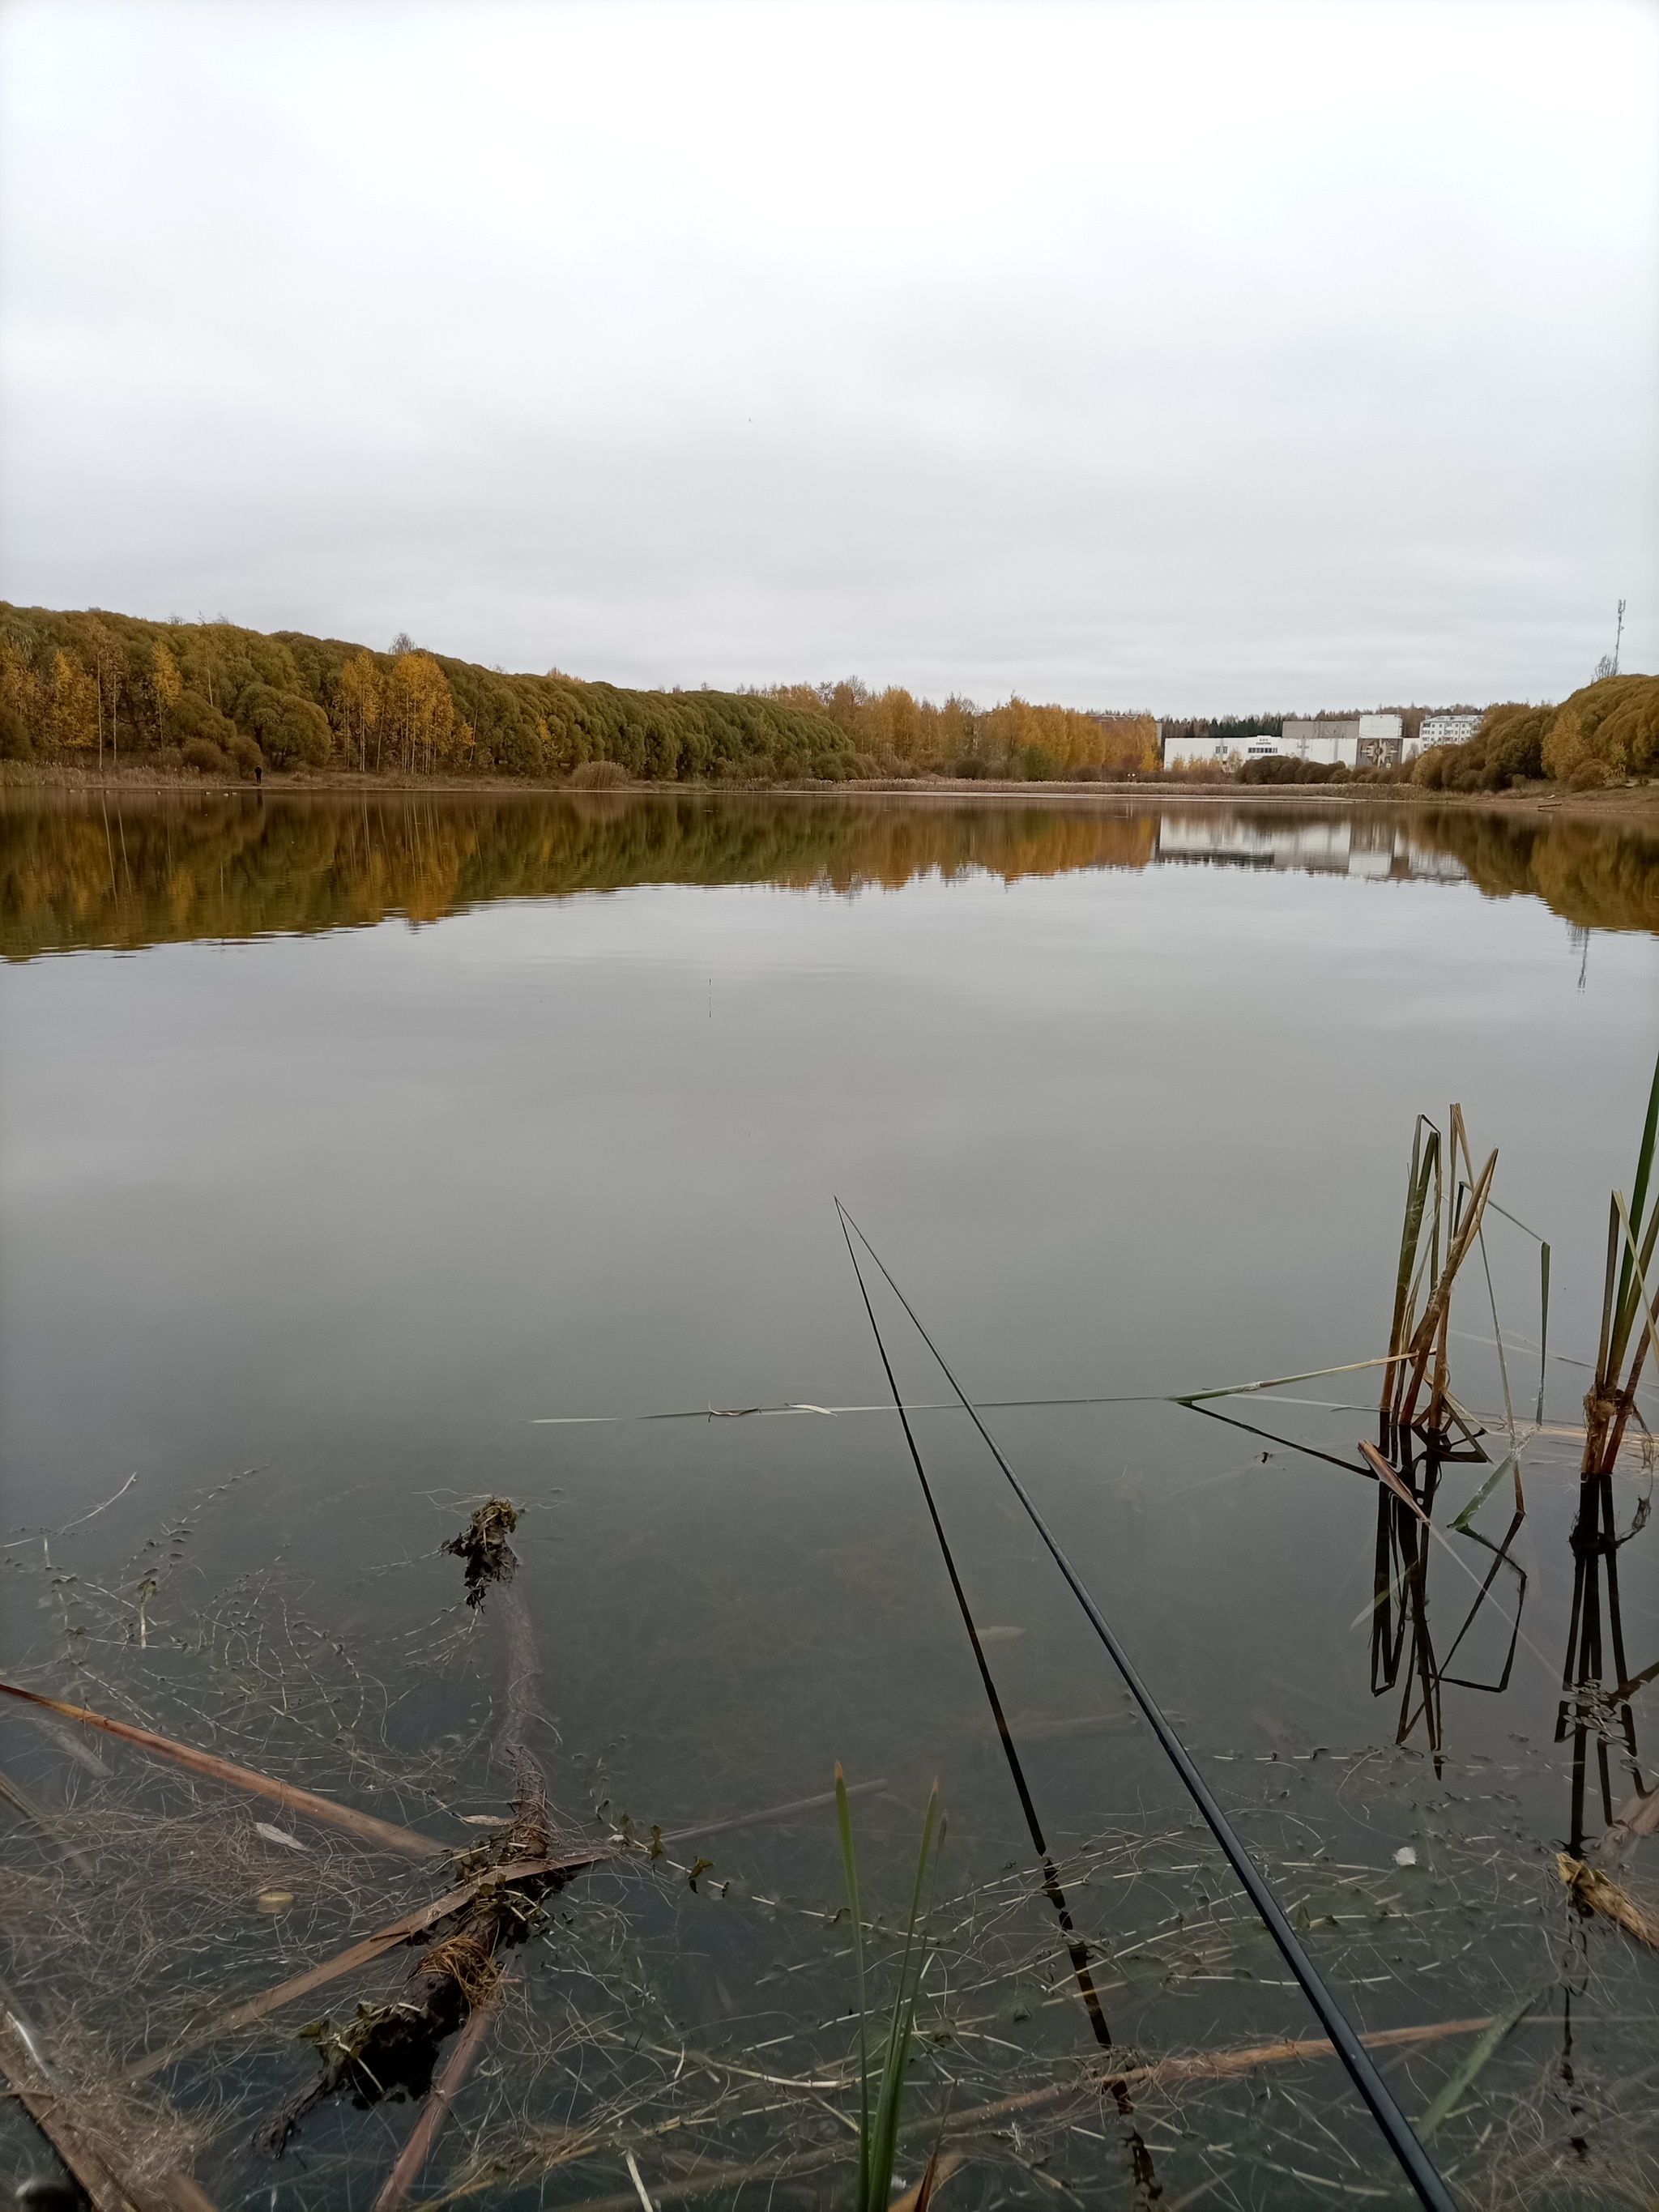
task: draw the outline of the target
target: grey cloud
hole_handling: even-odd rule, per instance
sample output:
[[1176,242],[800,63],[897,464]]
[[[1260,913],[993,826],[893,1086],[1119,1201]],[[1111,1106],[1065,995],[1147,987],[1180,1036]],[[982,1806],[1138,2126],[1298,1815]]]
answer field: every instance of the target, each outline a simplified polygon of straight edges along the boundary
[[0,20],[5,596],[235,617],[385,641],[397,627],[465,655],[649,684],[859,673],[925,690],[1180,709],[1557,695],[1585,678],[1628,595],[1627,665],[1658,659],[1656,24],[1635,8],[540,9],[48,8],[17,1]]

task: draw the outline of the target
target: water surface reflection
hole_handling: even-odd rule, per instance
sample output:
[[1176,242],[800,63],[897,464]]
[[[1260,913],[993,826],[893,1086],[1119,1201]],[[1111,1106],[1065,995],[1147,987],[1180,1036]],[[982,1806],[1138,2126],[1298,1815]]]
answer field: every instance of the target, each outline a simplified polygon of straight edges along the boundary
[[[919,2109],[963,2115],[1074,2082],[1111,2042],[1161,2057],[1307,2035],[1310,2019],[960,1412],[917,1411],[915,1433],[961,1601],[892,1412],[859,1413],[884,1387],[830,1194],[866,1222],[976,1399],[994,1430],[1358,2021],[1392,2037],[1389,2079],[1419,2114],[1472,2047],[1468,2022],[1532,2007],[1436,2138],[1467,2203],[1639,2203],[1656,2166],[1654,1956],[1602,1917],[1580,1921],[1556,1869],[1565,1844],[1644,1886],[1659,1591],[1639,1437],[1590,1487],[1579,1483],[1612,1186],[1632,1191],[1659,1001],[1653,842],[1598,824],[1401,808],[772,797],[217,798],[1,807],[0,1673],[222,1751],[463,1850],[501,1813],[501,1621],[469,1613],[443,1542],[487,1494],[513,1498],[544,1692],[540,1758],[557,1808],[587,1834],[662,1830],[669,1849],[571,1887],[534,1941],[505,2031],[429,2170],[425,2201],[635,2204],[624,2148],[665,2203],[750,2160],[770,2178],[716,2204],[842,2202],[849,1972],[829,1782],[847,1764],[876,1909],[900,1908],[933,1777],[952,1816]],[[0,1714],[0,1872],[11,1987],[46,2015],[61,1991],[122,2064],[421,1902],[408,1867],[261,1838],[247,1809],[100,1747],[106,1773],[21,1713]],[[1310,2204],[1395,2183],[1335,2069],[1309,2063],[1112,2099],[978,2120],[953,2201],[969,2212],[1068,2189],[1084,2203]],[[1494,1221],[1447,1321],[1452,1382],[1485,1456],[1417,1434],[1382,1489],[1364,1465],[1389,1329],[1413,1117],[1457,1097],[1500,1160]],[[249,2143],[314,2068],[305,2012],[397,1993],[395,1962],[171,2073],[216,2203],[370,2203],[413,2122],[410,2107],[313,2112],[294,2158],[252,2161]],[[876,1295],[906,1402],[939,1399],[939,1375]],[[1508,1401],[1537,1411],[1518,1528],[1504,1459]],[[1188,1407],[1169,1395],[1291,1373],[1286,1389]],[[1584,972],[1556,916],[1603,931]],[[1553,1243],[1547,1359],[1537,1242]]]
[[864,797],[548,794],[260,797],[230,793],[131,798],[10,796],[0,808],[0,953],[15,961],[52,951],[366,927],[398,914],[422,923],[504,899],[562,897],[647,884],[767,885],[842,893],[981,872],[1008,883],[1094,869],[1130,870],[1200,863],[1343,875],[1362,880],[1471,881],[1487,896],[1534,896],[1579,927],[1659,930],[1659,836],[1617,823],[1450,810],[1297,803],[1294,810],[1230,801],[975,800]]

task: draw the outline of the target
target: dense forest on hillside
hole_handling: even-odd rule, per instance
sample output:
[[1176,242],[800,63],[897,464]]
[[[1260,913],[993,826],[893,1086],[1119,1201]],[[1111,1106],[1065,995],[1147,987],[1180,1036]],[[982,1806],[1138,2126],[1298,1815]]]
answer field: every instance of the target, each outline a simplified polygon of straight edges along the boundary
[[[168,795],[0,793],[0,956],[17,961],[80,948],[239,939],[373,926],[392,915],[424,924],[498,900],[560,898],[648,884],[759,884],[853,894],[866,884],[896,887],[934,870],[949,878],[984,872],[1006,882],[1091,869],[1142,870],[1158,859],[1160,823],[1183,819],[1182,803],[1130,811],[1081,805],[978,806],[964,799],[893,810],[830,801],[808,808],[782,808],[762,796],[645,798],[623,793],[431,797],[414,792],[288,795],[268,805],[222,790]],[[1659,932],[1659,843],[1602,823],[1414,806],[1408,825],[1414,843],[1455,857],[1489,896],[1534,896],[1575,924]]]
[[275,769],[298,775],[343,773],[393,779],[504,776],[586,781],[846,780],[933,772],[1026,778],[1092,777],[1156,764],[1157,726],[1149,716],[1100,717],[1015,699],[987,711],[954,696],[940,708],[896,687],[876,694],[855,681],[751,691],[636,691],[562,675],[513,675],[426,652],[402,637],[386,652],[291,631],[265,635],[224,623],[154,623],[99,611],[67,613],[0,605],[0,757],[117,766],[137,760],[223,781]]

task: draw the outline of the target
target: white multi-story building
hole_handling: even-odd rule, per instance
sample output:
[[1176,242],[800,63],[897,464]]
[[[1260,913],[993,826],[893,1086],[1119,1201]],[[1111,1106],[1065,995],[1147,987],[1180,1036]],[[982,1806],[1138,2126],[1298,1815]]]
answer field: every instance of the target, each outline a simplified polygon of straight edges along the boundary
[[1419,751],[1431,746],[1466,742],[1476,733],[1482,718],[1479,713],[1431,714],[1424,718],[1417,743],[1407,749],[1407,757],[1412,757]]

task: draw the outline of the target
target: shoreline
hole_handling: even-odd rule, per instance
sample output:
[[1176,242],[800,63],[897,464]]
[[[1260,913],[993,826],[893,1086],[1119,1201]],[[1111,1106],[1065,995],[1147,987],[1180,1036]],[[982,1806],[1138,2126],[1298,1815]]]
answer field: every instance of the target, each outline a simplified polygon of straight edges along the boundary
[[228,783],[146,766],[127,769],[77,770],[62,763],[0,763],[0,793],[253,798],[265,794],[320,799],[390,796],[558,798],[611,800],[654,798],[944,800],[1054,806],[1090,803],[1241,806],[1294,811],[1326,806],[1446,809],[1516,816],[1555,816],[1659,827],[1659,782],[1573,792],[1544,783],[1499,793],[1446,793],[1409,785],[1297,785],[1186,784],[1171,779],[1126,781],[1035,781],[928,777],[828,781],[687,782],[630,781],[598,786],[514,777],[397,777],[267,771],[263,784]]

